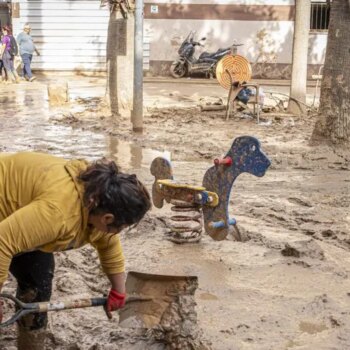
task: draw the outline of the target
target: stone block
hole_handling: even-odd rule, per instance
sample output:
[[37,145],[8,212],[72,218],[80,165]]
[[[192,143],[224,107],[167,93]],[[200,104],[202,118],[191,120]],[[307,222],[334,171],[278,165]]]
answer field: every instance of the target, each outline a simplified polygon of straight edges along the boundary
[[66,83],[59,83],[49,84],[48,87],[48,93],[49,101],[50,105],[53,105],[58,106],[63,105],[69,102],[69,96],[68,83],[64,82]]

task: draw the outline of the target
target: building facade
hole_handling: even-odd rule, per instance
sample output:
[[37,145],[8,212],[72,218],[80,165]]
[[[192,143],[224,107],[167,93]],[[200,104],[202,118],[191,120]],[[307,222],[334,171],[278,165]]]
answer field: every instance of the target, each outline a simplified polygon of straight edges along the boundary
[[[206,37],[205,51],[214,52],[218,49],[227,47],[235,41],[244,45],[238,49],[238,53],[246,57],[251,63],[253,67],[253,76],[263,78],[290,78],[291,70],[295,4],[294,0],[151,0],[147,0],[145,7],[145,33],[150,43],[149,62],[150,72],[156,75],[165,75],[169,70],[170,64],[177,56],[178,47],[191,30],[196,30],[197,38]],[[327,2],[313,2],[312,8],[311,25],[309,39],[308,71],[310,76],[316,73],[324,62],[327,39],[327,30],[328,22]]]
[[[144,11],[144,69],[146,74],[155,75],[168,75],[171,62],[176,59],[178,47],[191,30],[195,30],[198,38],[207,37],[204,51],[215,51],[219,48],[230,46],[234,41],[245,44],[239,48],[239,54],[243,55],[252,63],[254,76],[264,78],[289,78],[291,69],[294,21],[294,0],[145,0]],[[106,65],[106,48],[109,12],[107,8],[101,8],[99,0],[24,0],[8,1],[0,0],[0,14],[1,26],[11,22],[15,36],[19,33],[25,23],[31,24],[33,37],[41,56],[34,56],[33,68],[37,70],[53,71],[104,72]],[[316,73],[324,61],[327,38],[327,3],[322,1],[313,2],[309,44],[309,75]]]
[[56,71],[76,71],[74,72],[95,71],[97,72],[105,70],[107,33],[109,13],[106,8],[100,9],[100,1],[81,1],[77,0],[73,1],[65,0],[56,1],[48,0],[20,0],[16,1],[8,2],[13,30],[15,37],[21,32],[25,23],[29,23],[32,29],[31,34],[36,45],[41,55],[33,57],[33,69],[37,70]]

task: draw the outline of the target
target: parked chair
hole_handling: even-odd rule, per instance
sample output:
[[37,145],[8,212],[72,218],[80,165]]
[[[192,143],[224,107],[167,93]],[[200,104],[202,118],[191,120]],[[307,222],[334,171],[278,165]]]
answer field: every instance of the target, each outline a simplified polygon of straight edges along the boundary
[[253,104],[253,112],[255,116],[256,114],[257,119],[257,123],[259,123],[260,114],[259,99],[259,88],[260,90],[259,84],[253,83],[247,83],[241,84],[236,82],[236,83],[233,82],[230,89],[227,104],[226,116],[226,120],[228,120],[230,115],[233,110],[234,114],[237,111],[238,103],[237,97],[240,92],[247,87],[256,89],[255,90],[255,95],[251,96],[248,102],[248,103]]

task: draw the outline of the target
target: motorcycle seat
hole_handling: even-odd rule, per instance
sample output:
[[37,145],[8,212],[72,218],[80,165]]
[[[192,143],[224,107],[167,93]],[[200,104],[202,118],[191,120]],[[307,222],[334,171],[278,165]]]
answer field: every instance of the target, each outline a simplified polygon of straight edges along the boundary
[[200,54],[202,55],[199,56],[199,59],[206,57],[209,57],[214,54],[208,52],[204,52]]
[[199,56],[199,59],[201,59],[213,57],[219,54],[228,50],[230,49],[228,48],[221,48],[219,49],[215,52],[214,53],[204,52]]
[[215,55],[216,54],[229,50],[231,48],[220,48],[216,51]]

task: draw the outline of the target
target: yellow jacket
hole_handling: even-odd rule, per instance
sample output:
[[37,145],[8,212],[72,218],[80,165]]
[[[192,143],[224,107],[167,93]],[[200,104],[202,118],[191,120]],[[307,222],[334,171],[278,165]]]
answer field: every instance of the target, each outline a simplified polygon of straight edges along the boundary
[[49,155],[37,153],[18,153],[13,155],[7,154],[0,154],[0,284],[6,280],[12,257],[17,254],[34,250],[40,250],[46,252],[52,252],[78,248],[90,242],[97,249],[102,267],[105,273],[110,274],[124,272],[124,258],[119,238],[90,228],[87,226],[88,212],[83,203],[83,185],[77,179],[77,175],[88,166],[88,162],[81,160],[69,161]]

